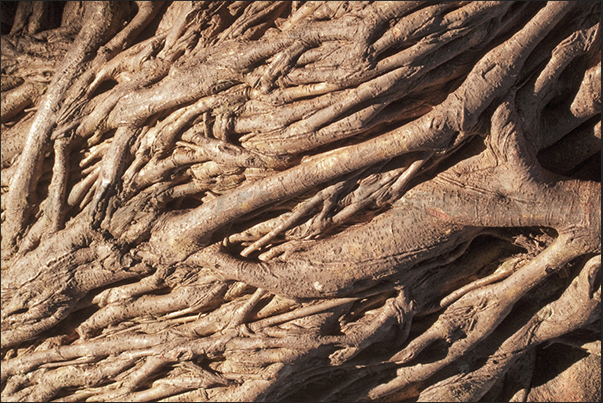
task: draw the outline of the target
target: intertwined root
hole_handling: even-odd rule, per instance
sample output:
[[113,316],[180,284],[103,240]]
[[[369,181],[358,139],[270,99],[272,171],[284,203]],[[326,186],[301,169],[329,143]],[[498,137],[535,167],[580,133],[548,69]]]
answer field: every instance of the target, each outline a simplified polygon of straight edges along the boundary
[[[600,356],[600,25],[600,4],[585,2],[442,2],[177,2],[18,4],[10,33],[2,36],[2,396],[6,401],[389,400],[531,400],[531,380],[546,345],[564,343]],[[42,9],[63,11],[62,19],[53,22]]]

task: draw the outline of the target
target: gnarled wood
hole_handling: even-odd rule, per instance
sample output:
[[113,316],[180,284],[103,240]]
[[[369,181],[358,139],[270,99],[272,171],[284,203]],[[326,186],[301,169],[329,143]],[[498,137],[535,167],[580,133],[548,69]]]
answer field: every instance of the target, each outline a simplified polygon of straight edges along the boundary
[[[599,2],[234,2],[22,2],[12,8],[2,7],[2,399],[8,401],[211,401],[350,400],[487,401],[544,399],[570,378],[564,370],[551,382],[541,382],[541,362],[552,344],[600,358],[601,246],[600,125],[601,88],[600,6]],[[569,396],[600,396],[600,381],[569,384]]]

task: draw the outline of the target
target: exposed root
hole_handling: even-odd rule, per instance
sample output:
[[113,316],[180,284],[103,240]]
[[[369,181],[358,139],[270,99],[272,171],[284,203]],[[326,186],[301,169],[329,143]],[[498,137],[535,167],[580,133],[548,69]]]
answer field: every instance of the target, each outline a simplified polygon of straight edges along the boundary
[[600,356],[600,264],[601,242],[600,131],[600,4],[585,2],[232,2],[42,3],[21,2],[2,18],[2,401],[244,401],[317,400],[520,401],[551,395],[561,380],[536,384],[540,356],[553,344]]

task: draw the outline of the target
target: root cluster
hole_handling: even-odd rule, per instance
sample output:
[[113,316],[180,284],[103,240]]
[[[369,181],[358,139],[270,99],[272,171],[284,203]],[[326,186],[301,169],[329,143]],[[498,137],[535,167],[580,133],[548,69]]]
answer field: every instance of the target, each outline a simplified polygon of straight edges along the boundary
[[[600,361],[601,257],[600,113],[601,101],[600,2],[297,2],[23,2],[2,8],[2,401],[215,401],[298,400],[539,401],[552,399],[562,377],[537,386],[547,347],[579,350]],[[600,396],[600,369],[577,365],[581,377],[598,377],[598,382],[578,390],[586,400]]]

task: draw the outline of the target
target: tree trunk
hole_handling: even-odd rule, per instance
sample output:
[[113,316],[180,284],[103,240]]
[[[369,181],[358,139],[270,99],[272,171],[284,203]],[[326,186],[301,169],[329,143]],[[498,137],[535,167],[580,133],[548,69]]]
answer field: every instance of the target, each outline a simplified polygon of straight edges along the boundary
[[[566,399],[600,400],[601,206],[600,159],[601,55],[599,2],[199,2],[2,2],[2,401],[342,401],[554,401],[562,389]],[[553,351],[563,358],[548,366]]]

